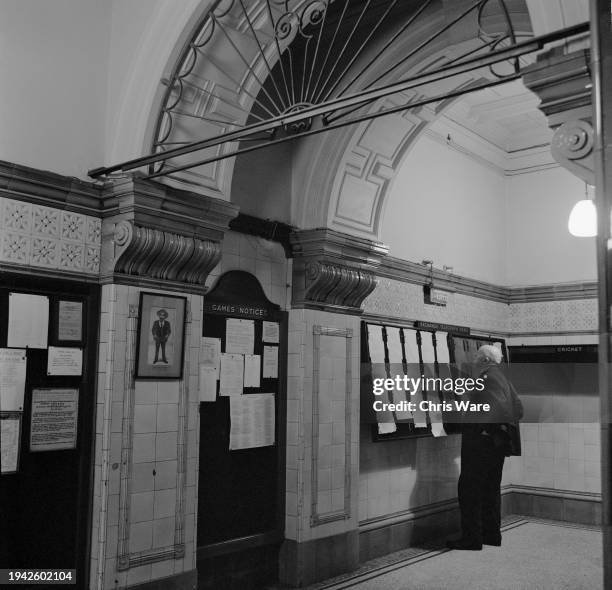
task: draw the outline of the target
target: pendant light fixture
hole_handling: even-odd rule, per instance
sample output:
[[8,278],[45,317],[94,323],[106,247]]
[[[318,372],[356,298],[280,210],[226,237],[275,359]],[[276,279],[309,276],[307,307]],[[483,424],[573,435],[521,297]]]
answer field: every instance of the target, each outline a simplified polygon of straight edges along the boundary
[[595,204],[589,194],[589,185],[585,184],[585,198],[577,202],[574,206],[569,216],[568,225],[569,232],[574,236],[579,237],[594,237],[597,233],[597,217]]

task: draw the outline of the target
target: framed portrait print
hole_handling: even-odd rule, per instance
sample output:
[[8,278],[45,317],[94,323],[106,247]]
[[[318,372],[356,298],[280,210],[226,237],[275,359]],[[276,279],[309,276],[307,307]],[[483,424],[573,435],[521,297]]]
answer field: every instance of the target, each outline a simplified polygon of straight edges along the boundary
[[136,365],[135,378],[140,379],[153,379],[157,380],[170,379],[176,380],[182,378],[184,345],[186,301],[185,297],[162,295],[153,293],[141,292],[140,297]]

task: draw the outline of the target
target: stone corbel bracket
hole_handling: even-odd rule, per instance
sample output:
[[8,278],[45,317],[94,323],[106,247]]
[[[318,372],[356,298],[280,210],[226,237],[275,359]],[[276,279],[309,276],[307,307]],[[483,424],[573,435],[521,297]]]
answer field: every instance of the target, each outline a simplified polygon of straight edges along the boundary
[[554,132],[551,144],[551,152],[554,159],[562,166],[589,184],[594,185],[594,171],[593,148],[594,133],[592,125],[592,85],[589,62],[590,56],[588,49],[566,53],[562,47],[558,47],[538,56],[537,62],[524,70],[523,83],[542,100],[538,108],[547,116],[549,126]]
[[293,288],[292,307],[297,308],[316,308],[338,313],[359,314],[363,312],[361,306],[366,297],[374,290],[378,282],[375,272],[388,252],[388,247],[381,243],[327,229],[293,231],[290,237],[294,259],[293,266]]
[[102,231],[101,283],[115,282],[155,287],[186,292],[203,292],[207,276],[220,260],[222,240],[231,220],[238,214],[238,207],[227,202],[148,181],[135,176],[119,180],[107,187],[103,198],[104,212]]

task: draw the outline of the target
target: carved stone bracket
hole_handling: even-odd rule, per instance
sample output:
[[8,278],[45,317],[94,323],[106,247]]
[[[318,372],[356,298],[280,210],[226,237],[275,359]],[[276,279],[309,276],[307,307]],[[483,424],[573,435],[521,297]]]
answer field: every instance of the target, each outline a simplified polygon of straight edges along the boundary
[[594,184],[593,137],[592,117],[591,80],[588,49],[565,54],[562,48],[556,48],[539,56],[536,63],[526,69],[523,78],[524,84],[542,100],[538,108],[548,117],[549,127],[555,131],[551,144],[551,151],[554,158],[559,164],[589,184]]
[[115,282],[145,284],[176,290],[201,292],[208,275],[220,260],[222,240],[231,220],[238,214],[238,208],[230,203],[146,181],[136,177],[129,177],[107,187],[104,203],[105,215],[102,228],[101,282]]
[[293,298],[292,305],[297,308],[307,307],[352,314],[362,314],[361,306],[366,297],[373,291],[377,284],[377,280],[375,272],[388,250],[384,244],[327,229],[294,231],[291,235],[294,259],[293,268]]

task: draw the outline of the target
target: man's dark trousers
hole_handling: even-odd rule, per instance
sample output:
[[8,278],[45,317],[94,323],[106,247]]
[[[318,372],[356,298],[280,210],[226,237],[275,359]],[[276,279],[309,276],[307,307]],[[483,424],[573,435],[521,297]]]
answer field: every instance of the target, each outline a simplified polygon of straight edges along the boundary
[[458,485],[458,495],[461,514],[462,537],[465,541],[476,544],[482,544],[482,542],[497,543],[501,541],[500,525],[501,521],[501,501],[500,488],[505,454],[503,448],[496,447],[491,436],[478,433],[479,429],[467,427],[462,434],[461,459],[461,472]]

